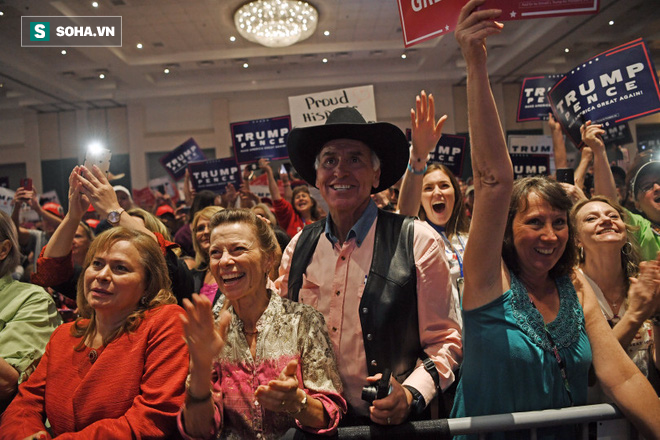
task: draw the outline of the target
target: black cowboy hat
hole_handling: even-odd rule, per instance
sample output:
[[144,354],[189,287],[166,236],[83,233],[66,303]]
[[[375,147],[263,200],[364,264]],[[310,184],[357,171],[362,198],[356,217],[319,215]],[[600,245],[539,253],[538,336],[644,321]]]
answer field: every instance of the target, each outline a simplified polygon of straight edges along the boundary
[[323,125],[295,128],[289,133],[287,141],[287,148],[292,165],[303,179],[312,185],[316,185],[316,171],[314,167],[315,160],[324,145],[328,142],[335,139],[349,139],[361,141],[378,155],[381,165],[381,170],[379,186],[372,189],[372,193],[380,192],[390,187],[400,179],[406,169],[409,158],[409,145],[405,135],[399,128],[392,124],[383,122],[367,123],[359,111],[351,107],[341,107],[332,111]]

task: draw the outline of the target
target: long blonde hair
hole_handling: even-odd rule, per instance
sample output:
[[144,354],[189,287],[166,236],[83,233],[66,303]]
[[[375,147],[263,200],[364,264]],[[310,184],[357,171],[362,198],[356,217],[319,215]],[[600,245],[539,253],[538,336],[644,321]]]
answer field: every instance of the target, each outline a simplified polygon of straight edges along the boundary
[[198,211],[195,215],[191,226],[193,247],[195,251],[195,268],[201,270],[208,268],[209,258],[208,252],[202,249],[196,237],[196,231],[198,223],[203,219],[209,221],[209,231],[211,230],[210,221],[214,214],[224,209],[223,207],[217,206],[208,206]]
[[134,331],[139,327],[146,311],[167,304],[175,304],[176,300],[171,291],[171,284],[165,260],[158,243],[151,237],[141,232],[118,226],[107,230],[94,239],[89,249],[82,267],[82,272],[77,284],[77,303],[80,315],[71,328],[71,335],[82,338],[75,350],[82,350],[85,346],[85,342],[90,341],[96,333],[95,311],[89,304],[85,296],[85,273],[98,253],[109,249],[116,243],[120,241],[126,241],[132,244],[137,250],[140,257],[139,263],[145,272],[145,291],[135,310],[128,316],[122,325],[104,340],[102,344],[106,345],[123,334]]

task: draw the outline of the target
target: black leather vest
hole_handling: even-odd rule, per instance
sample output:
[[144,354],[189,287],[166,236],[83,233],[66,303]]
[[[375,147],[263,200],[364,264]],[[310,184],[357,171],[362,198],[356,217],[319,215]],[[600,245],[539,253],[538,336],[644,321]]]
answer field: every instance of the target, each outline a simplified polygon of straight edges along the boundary
[[[400,384],[413,370],[422,351],[419,338],[416,286],[416,272],[413,249],[414,227],[414,218],[379,210],[376,228],[372,262],[358,312],[360,316],[369,375],[373,375],[389,368]],[[297,301],[302,283],[302,277],[311,259],[319,239],[324,232],[325,220],[321,220],[304,228],[293,254],[289,273],[288,290],[288,298]]]

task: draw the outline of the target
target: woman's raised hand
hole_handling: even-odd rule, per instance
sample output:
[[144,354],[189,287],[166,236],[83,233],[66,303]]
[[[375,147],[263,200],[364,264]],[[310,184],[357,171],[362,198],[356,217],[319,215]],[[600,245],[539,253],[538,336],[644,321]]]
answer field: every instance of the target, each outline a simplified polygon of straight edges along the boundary
[[640,263],[638,276],[634,278],[630,278],[631,283],[628,292],[628,309],[626,313],[633,313],[642,321],[643,321],[660,312],[660,255],[659,258],[653,261],[645,261]]
[[193,368],[207,369],[211,367],[214,358],[218,356],[225,344],[228,330],[231,319],[231,314],[227,311],[223,311],[220,315],[217,321],[214,320],[211,303],[208,298],[196,294],[192,294],[192,301],[184,298],[183,305],[187,315],[180,315],[183,323],[184,335],[191,357]]
[[592,121],[586,121],[580,128],[581,135],[581,139],[594,153],[602,151],[605,147],[602,136],[606,132],[602,128],[602,124],[593,124]]
[[88,209],[90,205],[89,199],[83,194],[83,189],[81,181],[77,178],[82,171],[82,167],[76,166],[70,174],[69,179],[69,189],[68,193],[69,203],[69,209],[67,213],[70,217],[80,220]]
[[486,50],[486,38],[492,35],[499,34],[503,28],[503,24],[493,20],[503,12],[499,9],[478,10],[476,9],[484,4],[487,0],[470,0],[461,10],[455,31],[455,36],[461,48],[464,57],[469,66],[474,62],[480,61],[485,62],[487,53]]
[[427,95],[425,91],[421,91],[421,96],[416,96],[416,110],[411,108],[412,142],[412,150],[411,154],[413,161],[418,158],[425,162],[428,155],[435,147],[442,134],[442,129],[444,124],[447,119],[447,115],[443,115],[436,123],[435,118],[435,109],[434,98],[432,94]]

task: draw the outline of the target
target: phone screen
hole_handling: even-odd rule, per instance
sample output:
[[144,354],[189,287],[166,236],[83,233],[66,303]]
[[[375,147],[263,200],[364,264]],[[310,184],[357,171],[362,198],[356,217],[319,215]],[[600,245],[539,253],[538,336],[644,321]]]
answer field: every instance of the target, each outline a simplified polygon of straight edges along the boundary
[[110,162],[112,153],[109,151],[111,150],[103,149],[98,152],[93,152],[89,149],[87,152],[84,164],[85,167],[91,170],[93,164],[95,165],[105,173],[109,171]]

